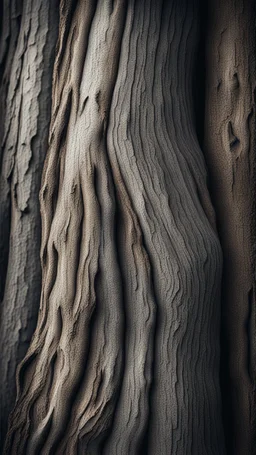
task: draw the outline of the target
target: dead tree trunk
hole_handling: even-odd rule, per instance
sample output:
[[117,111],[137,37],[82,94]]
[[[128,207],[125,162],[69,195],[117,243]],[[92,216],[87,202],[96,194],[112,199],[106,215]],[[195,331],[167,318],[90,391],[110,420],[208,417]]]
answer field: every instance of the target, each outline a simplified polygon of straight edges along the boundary
[[206,156],[211,177],[212,190],[217,216],[219,233],[224,255],[223,286],[222,300],[223,312],[223,358],[222,365],[224,414],[227,427],[227,437],[230,453],[240,455],[256,453],[256,403],[255,399],[256,373],[256,327],[255,272],[255,215],[255,187],[256,179],[255,156],[255,97],[256,79],[255,2],[251,0],[214,0],[210,1],[209,16],[207,56],[205,131]]
[[60,10],[60,27],[53,85],[53,100],[48,152],[45,164],[41,194],[42,234],[41,262],[43,274],[41,300],[38,323],[31,345],[19,368],[17,402],[11,415],[5,454],[132,454],[221,455],[225,453],[221,413],[219,374],[220,289],[222,266],[222,255],[207,187],[205,163],[196,137],[192,89],[196,49],[198,40],[198,2],[189,0],[158,1],[109,0],[71,2],[62,0]]

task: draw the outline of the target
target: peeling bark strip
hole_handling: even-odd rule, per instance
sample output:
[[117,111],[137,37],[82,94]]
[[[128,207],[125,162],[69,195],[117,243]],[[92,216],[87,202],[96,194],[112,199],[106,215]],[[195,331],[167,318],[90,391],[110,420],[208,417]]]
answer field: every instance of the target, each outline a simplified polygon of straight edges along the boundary
[[0,361],[0,372],[1,439],[7,428],[8,415],[15,402],[15,372],[17,365],[24,356],[35,328],[40,299],[41,279],[40,257],[39,255],[41,231],[39,205],[38,199],[43,163],[46,154],[51,102],[51,81],[53,61],[53,52],[57,38],[56,27],[58,23],[58,12],[53,2],[27,0],[22,2],[4,2],[4,25],[1,38],[1,108],[2,122],[0,174],[0,276],[1,280],[0,333],[1,356]]
[[221,417],[219,374],[220,286],[222,264],[221,250],[214,228],[213,212],[207,189],[205,164],[196,138],[192,100],[192,78],[197,40],[198,2],[189,0],[158,1],[108,0],[68,2],[62,0],[60,7],[60,28],[54,74],[53,103],[49,145],[41,190],[43,283],[38,323],[31,345],[19,368],[17,402],[11,415],[5,454],[103,454],[221,455],[225,453]]
[[251,0],[246,1],[238,0],[210,1],[209,22],[209,31],[207,51],[207,72],[205,148],[212,180],[212,187],[218,219],[218,224],[224,255],[223,300],[223,347],[227,346],[227,353],[223,353],[224,383],[224,391],[223,395],[225,416],[229,428],[228,439],[231,443],[230,453],[240,455],[256,453],[256,413],[255,390],[256,371],[255,290],[255,185],[256,181],[255,166],[255,99],[256,77],[255,57],[256,53],[255,34],[255,2]]

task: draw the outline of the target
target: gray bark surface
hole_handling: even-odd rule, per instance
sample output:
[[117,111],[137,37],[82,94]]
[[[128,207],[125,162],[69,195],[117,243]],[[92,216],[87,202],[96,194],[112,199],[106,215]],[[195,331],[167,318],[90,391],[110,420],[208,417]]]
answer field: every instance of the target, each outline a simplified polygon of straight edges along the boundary
[[192,81],[198,37],[198,2],[189,0],[156,1],[109,0],[68,2],[63,0],[60,6],[60,27],[53,85],[53,100],[48,152],[45,164],[41,191],[42,239],[41,258],[43,277],[38,324],[28,351],[18,370],[18,396],[11,416],[5,454],[122,454],[223,455],[225,451],[222,423],[219,378],[220,293],[222,255],[207,187],[205,162],[196,137],[192,95]]
[[[0,113],[1,117],[0,128],[1,145],[0,152],[0,163],[2,163],[4,151],[4,147],[2,147],[2,141],[4,133],[5,113],[8,94],[8,87],[10,79],[11,70],[19,33],[20,29],[20,22],[22,7],[22,2],[10,1],[7,0],[2,2],[2,16],[1,29],[0,52]],[[10,220],[8,207],[8,197],[1,197],[2,200],[1,205],[5,204],[5,208],[1,217],[0,256],[0,302],[3,298],[8,261],[9,240]]]
[[230,453],[237,455],[256,454],[256,338],[255,255],[256,234],[255,225],[255,188],[256,178],[255,155],[255,99],[256,79],[255,2],[251,0],[246,1],[238,0],[215,0],[210,2],[207,52],[205,146],[206,156],[211,178],[212,192],[217,215],[217,221],[224,257],[222,304],[223,310],[223,367],[223,395],[224,409]]
[[17,365],[25,355],[36,324],[40,300],[41,282],[40,251],[41,228],[39,206],[39,193],[42,169],[46,152],[51,106],[51,85],[54,49],[57,37],[58,11],[54,2],[25,0],[22,5],[20,1],[3,2],[3,22],[0,59],[1,65],[1,87],[0,91],[1,105],[0,189],[0,300],[0,344],[1,348],[0,371],[1,440],[3,439],[7,428],[8,415],[14,405],[16,396],[15,373]]

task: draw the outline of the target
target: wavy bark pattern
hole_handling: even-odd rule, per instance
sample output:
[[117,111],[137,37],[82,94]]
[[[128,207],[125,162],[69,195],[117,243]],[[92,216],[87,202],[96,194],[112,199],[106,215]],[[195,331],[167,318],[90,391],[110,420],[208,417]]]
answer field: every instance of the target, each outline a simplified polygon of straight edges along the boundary
[[60,29],[54,73],[52,115],[49,144],[41,191],[43,283],[38,323],[30,348],[19,368],[17,403],[11,416],[5,454],[140,454],[224,454],[219,381],[220,286],[222,266],[222,256],[206,182],[205,162],[196,138],[192,94],[192,80],[198,32],[198,4],[187,0],[159,1],[108,0],[68,2],[63,0],[60,7]]
[[256,71],[255,58],[256,52],[255,29],[256,9],[254,0],[228,0],[224,2],[220,0],[211,0],[209,11],[209,20],[207,54],[205,148],[211,178],[212,190],[218,221],[218,227],[224,255],[223,286],[223,380],[223,398],[230,454],[240,455],[256,453],[256,354],[255,245],[255,195],[256,172],[255,161],[255,109]]
[[1,112],[0,181],[0,304],[0,343],[1,347],[0,372],[1,440],[6,432],[8,415],[15,402],[15,372],[17,365],[25,355],[35,327],[40,300],[41,280],[40,253],[40,243],[41,231],[39,205],[39,193],[43,164],[46,153],[51,104],[51,81],[53,65],[53,53],[57,37],[56,28],[58,13],[55,2],[48,3],[43,0],[34,2],[29,0],[22,2],[13,0],[3,4],[3,23],[0,54],[1,75],[0,86]]

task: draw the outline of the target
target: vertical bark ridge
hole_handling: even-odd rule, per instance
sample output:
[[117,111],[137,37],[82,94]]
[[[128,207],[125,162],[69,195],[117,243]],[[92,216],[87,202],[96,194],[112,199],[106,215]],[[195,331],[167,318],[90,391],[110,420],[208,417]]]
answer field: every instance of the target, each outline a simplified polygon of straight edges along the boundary
[[[0,365],[1,375],[1,430],[3,438],[6,431],[8,415],[15,401],[15,372],[17,364],[24,356],[35,327],[40,298],[41,276],[39,251],[40,247],[40,219],[38,198],[42,167],[46,151],[50,113],[51,83],[53,56],[58,20],[56,4],[50,5],[46,2],[39,1],[35,2],[25,1],[19,5],[11,1],[8,13],[8,4],[4,5],[5,18],[9,18],[3,29],[1,53],[4,70],[1,82],[1,96],[3,120],[3,133],[1,147],[1,165],[0,186],[1,198],[0,209],[1,231],[0,239],[1,245],[1,275],[6,264],[7,268],[6,280],[2,280],[2,293],[0,331],[1,355]],[[3,96],[4,89],[7,94]]]
[[[112,167],[120,213],[119,222],[120,233],[119,238],[119,248],[124,280],[125,318],[125,341],[124,374],[120,394],[115,411],[110,440],[107,440],[103,453],[139,453],[141,444],[148,424],[150,407],[149,394],[153,376],[154,340],[156,312],[156,304],[152,280],[152,270],[149,256],[144,244],[141,227],[137,216],[134,210],[118,166]],[[112,437],[117,442],[115,446],[112,445]]]
[[208,37],[206,52],[207,58],[205,140],[205,150],[210,172],[212,188],[218,223],[218,227],[224,255],[223,286],[223,345],[227,347],[223,352],[223,390],[224,410],[229,448],[229,453],[236,454],[255,453],[256,422],[255,383],[255,268],[255,145],[255,51],[255,6],[253,1],[231,0],[226,2],[214,1],[209,3]]
[[[213,211],[207,190],[205,164],[192,127],[195,123],[193,119],[191,88],[194,54],[197,37],[196,2],[152,2],[149,9],[147,2],[130,2],[122,46],[119,71],[112,102],[108,140],[108,148],[112,168],[119,168],[139,221],[147,250],[150,254],[154,276],[158,321],[155,344],[154,383],[151,400],[151,409],[148,434],[147,453],[206,453],[225,453],[220,411],[219,366],[219,352],[221,253],[218,240],[201,204],[198,192],[202,192],[207,206]],[[118,418],[113,424],[112,432],[107,440],[105,453],[121,453],[129,453],[122,446],[124,427]],[[118,400],[119,412],[123,415],[125,407]],[[134,433],[130,433],[128,442],[132,441]]]
[[[0,43],[0,121],[0,137],[3,138],[4,134],[4,123],[6,106],[8,98],[8,88],[10,80],[11,69],[20,28],[20,20],[22,8],[22,2],[17,2],[14,0],[12,2],[4,1],[2,7],[2,25]],[[5,191],[1,190],[2,197],[1,206],[0,243],[0,301],[2,302],[4,295],[4,289],[7,271],[9,247],[10,223],[10,199],[7,184]],[[2,163],[4,151],[4,147],[1,143],[0,152],[0,167]]]

